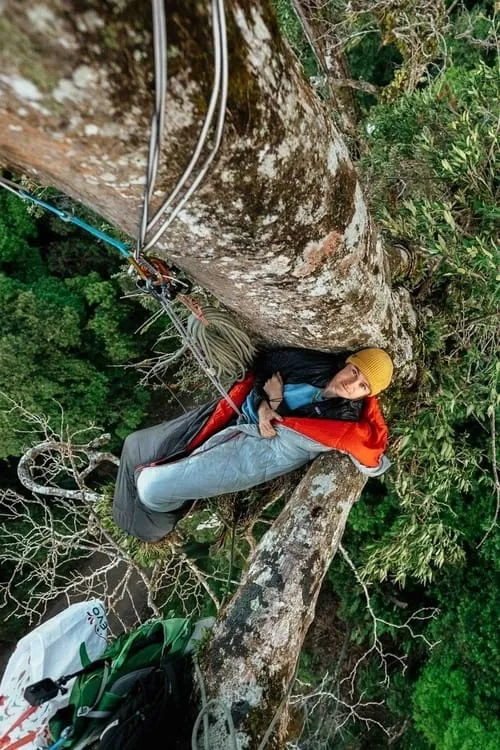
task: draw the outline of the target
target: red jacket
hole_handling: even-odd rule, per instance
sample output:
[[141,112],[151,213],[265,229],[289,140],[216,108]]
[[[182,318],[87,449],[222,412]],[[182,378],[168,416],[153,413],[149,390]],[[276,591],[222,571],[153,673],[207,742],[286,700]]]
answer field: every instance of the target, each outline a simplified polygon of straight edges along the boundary
[[[388,435],[387,427],[376,397],[365,397],[361,420],[357,422],[299,417],[284,417],[281,424],[333,449],[349,453],[363,465],[369,467],[377,467],[386,448]],[[188,450],[192,451],[215,433],[223,429],[234,416],[234,411],[225,399],[221,399],[205,425],[189,444]],[[244,380],[235,384],[228,393],[238,408],[242,406],[253,385],[254,375],[249,373]]]

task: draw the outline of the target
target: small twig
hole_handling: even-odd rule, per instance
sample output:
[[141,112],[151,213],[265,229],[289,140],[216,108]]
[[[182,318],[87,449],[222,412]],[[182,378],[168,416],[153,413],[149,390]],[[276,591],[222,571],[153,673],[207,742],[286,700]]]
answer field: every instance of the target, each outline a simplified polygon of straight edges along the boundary
[[[155,617],[160,617],[161,613],[153,601],[150,595],[150,580],[144,571],[122,547],[120,547],[106,529],[102,527],[98,518],[92,509],[89,514],[92,520],[97,524],[102,535],[118,556],[128,563],[129,569],[133,569],[142,581],[148,593],[148,605],[151,609]],[[88,494],[80,478],[73,454],[70,454],[70,461],[73,469],[75,480],[79,486],[83,499]]]
[[400,600],[398,599],[394,596],[386,593],[385,595],[388,600],[392,602],[396,606],[401,609],[407,609],[408,605],[408,603]]
[[183,551],[176,547],[175,552],[183,562],[189,569],[200,584],[204,588],[208,595],[212,600],[216,607],[217,611],[221,608],[221,604],[209,586],[204,575]]
[[334,88],[351,88],[375,95],[375,96],[380,95],[381,87],[363,80],[353,79],[332,79],[330,85]]
[[[412,621],[434,619],[439,611],[437,608],[423,608],[412,614],[402,625],[395,623],[389,622],[377,616],[373,610],[369,593],[366,585],[360,576],[353,562],[344,547],[340,544],[339,549],[346,562],[353,572],[358,584],[362,587],[365,597],[366,603],[366,607],[372,619],[372,644],[368,651],[363,654],[357,661],[349,677],[345,678],[351,685],[350,692],[352,697],[354,690],[354,685],[359,665],[365,660],[370,653],[374,652],[378,654],[380,662],[384,669],[384,675],[383,684],[388,684],[389,680],[387,662],[387,657],[391,657],[397,660],[402,666],[404,672],[406,668],[406,657],[401,657],[391,653],[384,653],[378,634],[378,623],[397,629],[407,629],[413,639],[422,639],[431,650],[436,644],[436,642],[432,643],[422,634],[414,632],[411,625]],[[422,615],[424,612],[429,614]]]
[[405,719],[402,725],[398,731],[388,739],[388,745],[392,745],[398,741],[403,735],[408,727],[409,723],[410,723],[410,719],[406,718],[408,719]]

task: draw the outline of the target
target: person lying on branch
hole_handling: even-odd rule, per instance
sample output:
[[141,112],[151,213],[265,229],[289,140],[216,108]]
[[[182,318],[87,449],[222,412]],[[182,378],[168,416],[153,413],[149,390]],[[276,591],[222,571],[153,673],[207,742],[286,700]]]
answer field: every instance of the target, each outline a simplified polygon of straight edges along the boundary
[[255,378],[254,387],[243,406],[243,411],[249,422],[258,423],[260,434],[268,438],[277,435],[272,422],[281,421],[286,416],[307,417],[348,421],[360,421],[364,398],[370,395],[374,396],[389,385],[393,370],[392,362],[388,354],[380,349],[366,349],[350,356],[325,353],[313,350],[293,348],[285,348],[259,354],[254,365]]
[[336,450],[347,453],[362,472],[374,476],[383,473],[390,464],[384,455],[387,439],[387,429],[375,396],[390,384],[393,372],[391,357],[382,349],[372,348],[342,355],[288,347],[259,353],[248,377],[234,385],[229,394],[241,411],[239,418],[226,400],[205,405],[169,422],[132,433],[124,442],[115,491],[113,514],[118,527],[145,541],[157,541],[169,533],[195,500],[247,489],[289,472],[312,460],[322,452]]

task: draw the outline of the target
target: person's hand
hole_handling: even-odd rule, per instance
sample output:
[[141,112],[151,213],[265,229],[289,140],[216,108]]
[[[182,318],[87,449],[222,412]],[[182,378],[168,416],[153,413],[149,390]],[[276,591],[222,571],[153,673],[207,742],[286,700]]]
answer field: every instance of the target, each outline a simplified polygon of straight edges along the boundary
[[267,396],[272,408],[277,409],[283,398],[283,379],[280,373],[278,372],[272,375],[264,384],[263,389]]
[[259,431],[262,437],[269,438],[276,436],[276,431],[272,424],[273,420],[282,421],[282,417],[269,406],[264,400],[258,408],[259,426]]

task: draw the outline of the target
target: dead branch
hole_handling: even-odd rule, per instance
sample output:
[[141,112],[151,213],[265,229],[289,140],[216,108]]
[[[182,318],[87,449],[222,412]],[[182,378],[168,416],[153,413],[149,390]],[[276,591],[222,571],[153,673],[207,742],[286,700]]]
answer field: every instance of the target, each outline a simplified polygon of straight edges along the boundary
[[[18,478],[25,488],[34,493],[40,495],[64,498],[68,500],[80,501],[84,498],[91,503],[100,500],[102,496],[87,489],[84,484],[84,480],[102,463],[109,462],[118,467],[119,459],[110,452],[102,452],[95,450],[101,445],[107,443],[110,439],[110,434],[103,434],[85,444],[75,445],[70,442],[52,439],[44,441],[27,450],[20,459],[18,465]],[[79,464],[84,456],[87,464],[84,469],[80,470],[75,465],[72,472],[79,485],[82,489],[65,489],[59,486],[42,483],[49,477],[56,477],[62,472],[67,473],[67,467],[64,460],[78,454]],[[34,476],[35,472],[40,469],[40,458],[44,463],[43,478],[36,480]]]
[[[14,404],[13,407],[20,410],[31,435],[42,435],[46,438],[26,451],[19,463],[18,472],[22,485],[34,493],[34,497],[24,497],[13,491],[3,493],[0,514],[1,539],[0,560],[7,575],[2,592],[3,603],[9,606],[11,617],[26,616],[31,624],[50,614],[53,605],[61,600],[66,603],[97,594],[104,600],[115,632],[138,625],[148,614],[161,617],[162,608],[173,596],[187,615],[197,615],[209,595],[218,610],[220,605],[211,582],[212,578],[168,540],[159,548],[126,538],[110,524],[107,502],[99,491],[88,490],[86,482],[91,473],[105,461],[118,466],[118,459],[111,453],[99,449],[109,440],[109,435],[101,434],[81,443],[82,434],[95,432],[95,427],[71,433],[67,427],[62,410],[59,431],[54,430],[45,417],[33,414]],[[75,485],[74,489],[64,488],[68,481]]]
[[[436,645],[415,629],[418,623],[436,618],[438,610],[434,608],[421,609],[411,615],[401,624],[387,621],[379,617],[373,609],[367,584],[363,581],[346,550],[339,543],[339,549],[347,564],[352,571],[365,596],[366,607],[372,622],[372,629],[369,646],[356,660],[348,675],[340,679],[340,662],[345,653],[341,655],[333,674],[326,673],[318,687],[311,690],[311,686],[306,683],[299,683],[301,689],[291,698],[291,704],[303,710],[305,717],[304,731],[300,741],[300,747],[306,750],[328,750],[336,741],[349,722],[363,723],[367,729],[374,725],[387,736],[389,744],[393,743],[401,729],[387,726],[380,720],[385,700],[368,701],[358,687],[360,667],[375,656],[382,673],[380,684],[386,689],[390,680],[390,672],[397,664],[405,671],[407,655],[399,655],[385,650],[379,636],[379,626],[384,625],[396,630],[404,629],[408,631],[413,639],[421,639],[430,650]],[[296,743],[289,743],[288,750],[298,750]]]
[[343,79],[339,78],[331,81],[330,85],[334,88],[351,88],[375,95],[379,94],[381,90],[381,87],[362,80],[348,79]]
[[423,634],[415,632],[413,628],[416,622],[425,621],[436,618],[439,613],[438,608],[423,608],[414,613],[402,624],[389,622],[377,616],[372,607],[367,585],[362,579],[347,552],[340,543],[339,548],[344,559],[353,572],[356,580],[363,590],[366,602],[366,607],[372,620],[372,642],[370,647],[357,661],[349,677],[345,678],[350,686],[350,694],[353,695],[359,666],[372,654],[377,654],[383,673],[382,685],[387,686],[389,682],[388,657],[400,663],[404,672],[406,668],[406,658],[390,653],[385,652],[378,635],[378,625],[382,624],[395,629],[406,629],[413,639],[422,639],[430,650],[438,643],[429,641]]

